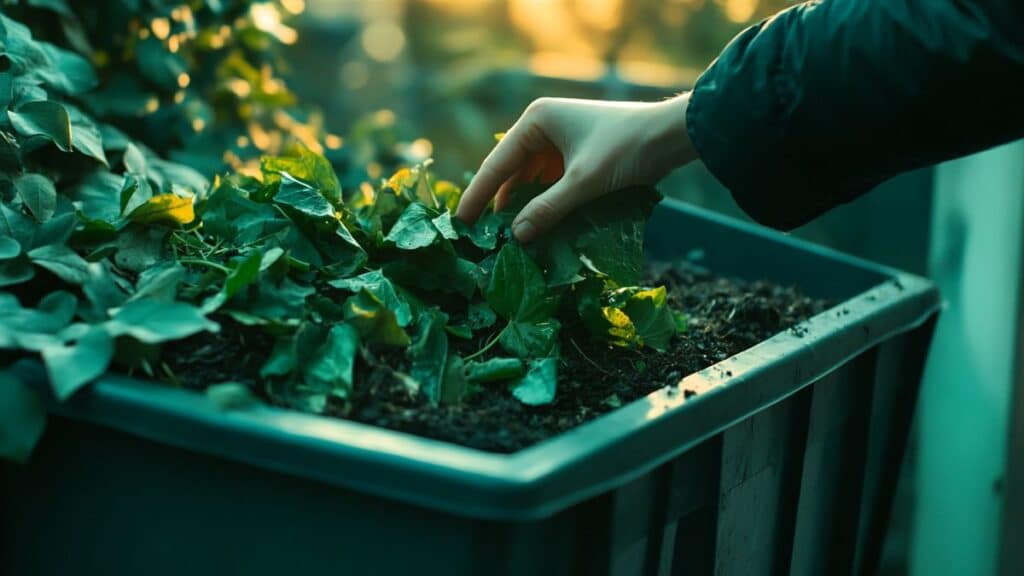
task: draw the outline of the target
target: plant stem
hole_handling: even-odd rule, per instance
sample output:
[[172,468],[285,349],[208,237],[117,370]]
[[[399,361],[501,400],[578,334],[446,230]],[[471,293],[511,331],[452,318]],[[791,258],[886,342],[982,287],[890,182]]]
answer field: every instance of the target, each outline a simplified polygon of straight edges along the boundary
[[229,268],[220,264],[206,260],[194,258],[182,258],[177,261],[182,264],[203,266],[217,270],[225,274],[225,275],[229,274],[233,271]]
[[586,354],[583,351],[575,341],[574,339],[570,338],[570,342],[579,354],[589,363],[595,368],[606,375],[610,373],[599,365]]
[[482,348],[470,355],[462,359],[465,361],[469,361],[478,357],[485,353],[495,345],[499,341],[501,337],[511,324],[510,322],[486,344]]

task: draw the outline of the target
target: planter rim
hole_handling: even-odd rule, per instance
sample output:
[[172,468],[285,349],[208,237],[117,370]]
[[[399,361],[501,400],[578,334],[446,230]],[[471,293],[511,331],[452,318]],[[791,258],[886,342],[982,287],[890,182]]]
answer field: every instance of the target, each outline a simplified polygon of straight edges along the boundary
[[[463,516],[510,521],[543,518],[609,489],[629,482],[737,422],[803,389],[864,351],[896,335],[917,328],[941,309],[939,294],[931,281],[668,199],[658,210],[680,211],[724,224],[740,233],[790,245],[889,279],[798,325],[706,369],[682,378],[678,385],[663,387],[622,407],[550,439],[511,454],[492,453],[360,423],[265,406],[233,411],[221,410],[203,394],[118,375],[106,375],[65,403],[50,402],[50,411],[61,416],[104,426],[160,443]],[[14,367],[33,385],[46,387],[46,374],[38,363],[24,362]]]

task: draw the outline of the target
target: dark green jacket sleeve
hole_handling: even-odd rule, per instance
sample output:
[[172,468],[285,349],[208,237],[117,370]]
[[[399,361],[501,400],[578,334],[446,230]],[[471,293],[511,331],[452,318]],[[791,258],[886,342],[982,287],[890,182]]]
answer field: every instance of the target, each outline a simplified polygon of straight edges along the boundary
[[767,225],[787,229],[801,225],[836,205],[854,199],[897,173],[974,152],[1024,136],[1024,0],[827,0],[798,5],[739,34],[695,84],[687,113],[687,128],[701,159],[751,217]]

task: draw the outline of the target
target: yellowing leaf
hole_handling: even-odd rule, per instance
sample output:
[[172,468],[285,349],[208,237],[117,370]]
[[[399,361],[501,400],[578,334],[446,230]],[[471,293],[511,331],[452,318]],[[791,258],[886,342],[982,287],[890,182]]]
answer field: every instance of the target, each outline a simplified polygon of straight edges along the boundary
[[195,213],[191,197],[183,197],[172,194],[161,194],[153,197],[133,211],[129,218],[134,222],[146,224],[160,222],[167,222],[181,224],[187,224],[195,220]]
[[411,181],[413,176],[409,168],[401,168],[389,178],[386,184],[387,187],[397,194],[401,193],[403,185],[407,186],[411,185]]

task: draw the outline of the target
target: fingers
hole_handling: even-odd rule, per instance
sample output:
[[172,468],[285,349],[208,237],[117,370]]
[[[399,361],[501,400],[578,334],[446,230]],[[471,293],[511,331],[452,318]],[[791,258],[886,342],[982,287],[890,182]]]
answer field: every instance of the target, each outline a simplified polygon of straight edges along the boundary
[[494,197],[502,183],[511,178],[526,160],[528,155],[524,142],[522,123],[525,117],[513,126],[485,159],[463,194],[456,212],[457,217],[467,223],[472,223],[477,219],[490,200]]
[[559,180],[546,191],[533,199],[522,209],[513,222],[512,231],[517,240],[523,243],[528,243],[552,228],[570,212],[590,199],[590,195],[581,193],[587,186],[587,182],[578,172],[570,170]]
[[494,198],[494,212],[500,212],[505,208],[511,198],[513,188],[526,179],[523,175],[528,173],[525,169],[521,168],[510,178],[503,183],[499,188]]
[[507,182],[523,168],[532,153],[539,152],[549,145],[540,123],[540,107],[536,102],[530,106],[485,159],[462,196],[456,212],[457,217],[467,223],[474,222],[489,202],[498,192],[503,183]]
[[525,166],[521,168],[510,178],[501,185],[494,199],[494,212],[500,212],[505,208],[510,200],[515,187],[522,182],[533,182],[537,180],[544,184],[553,183],[563,175],[563,162],[561,154],[557,148],[549,144],[549,148],[539,152],[531,153]]

